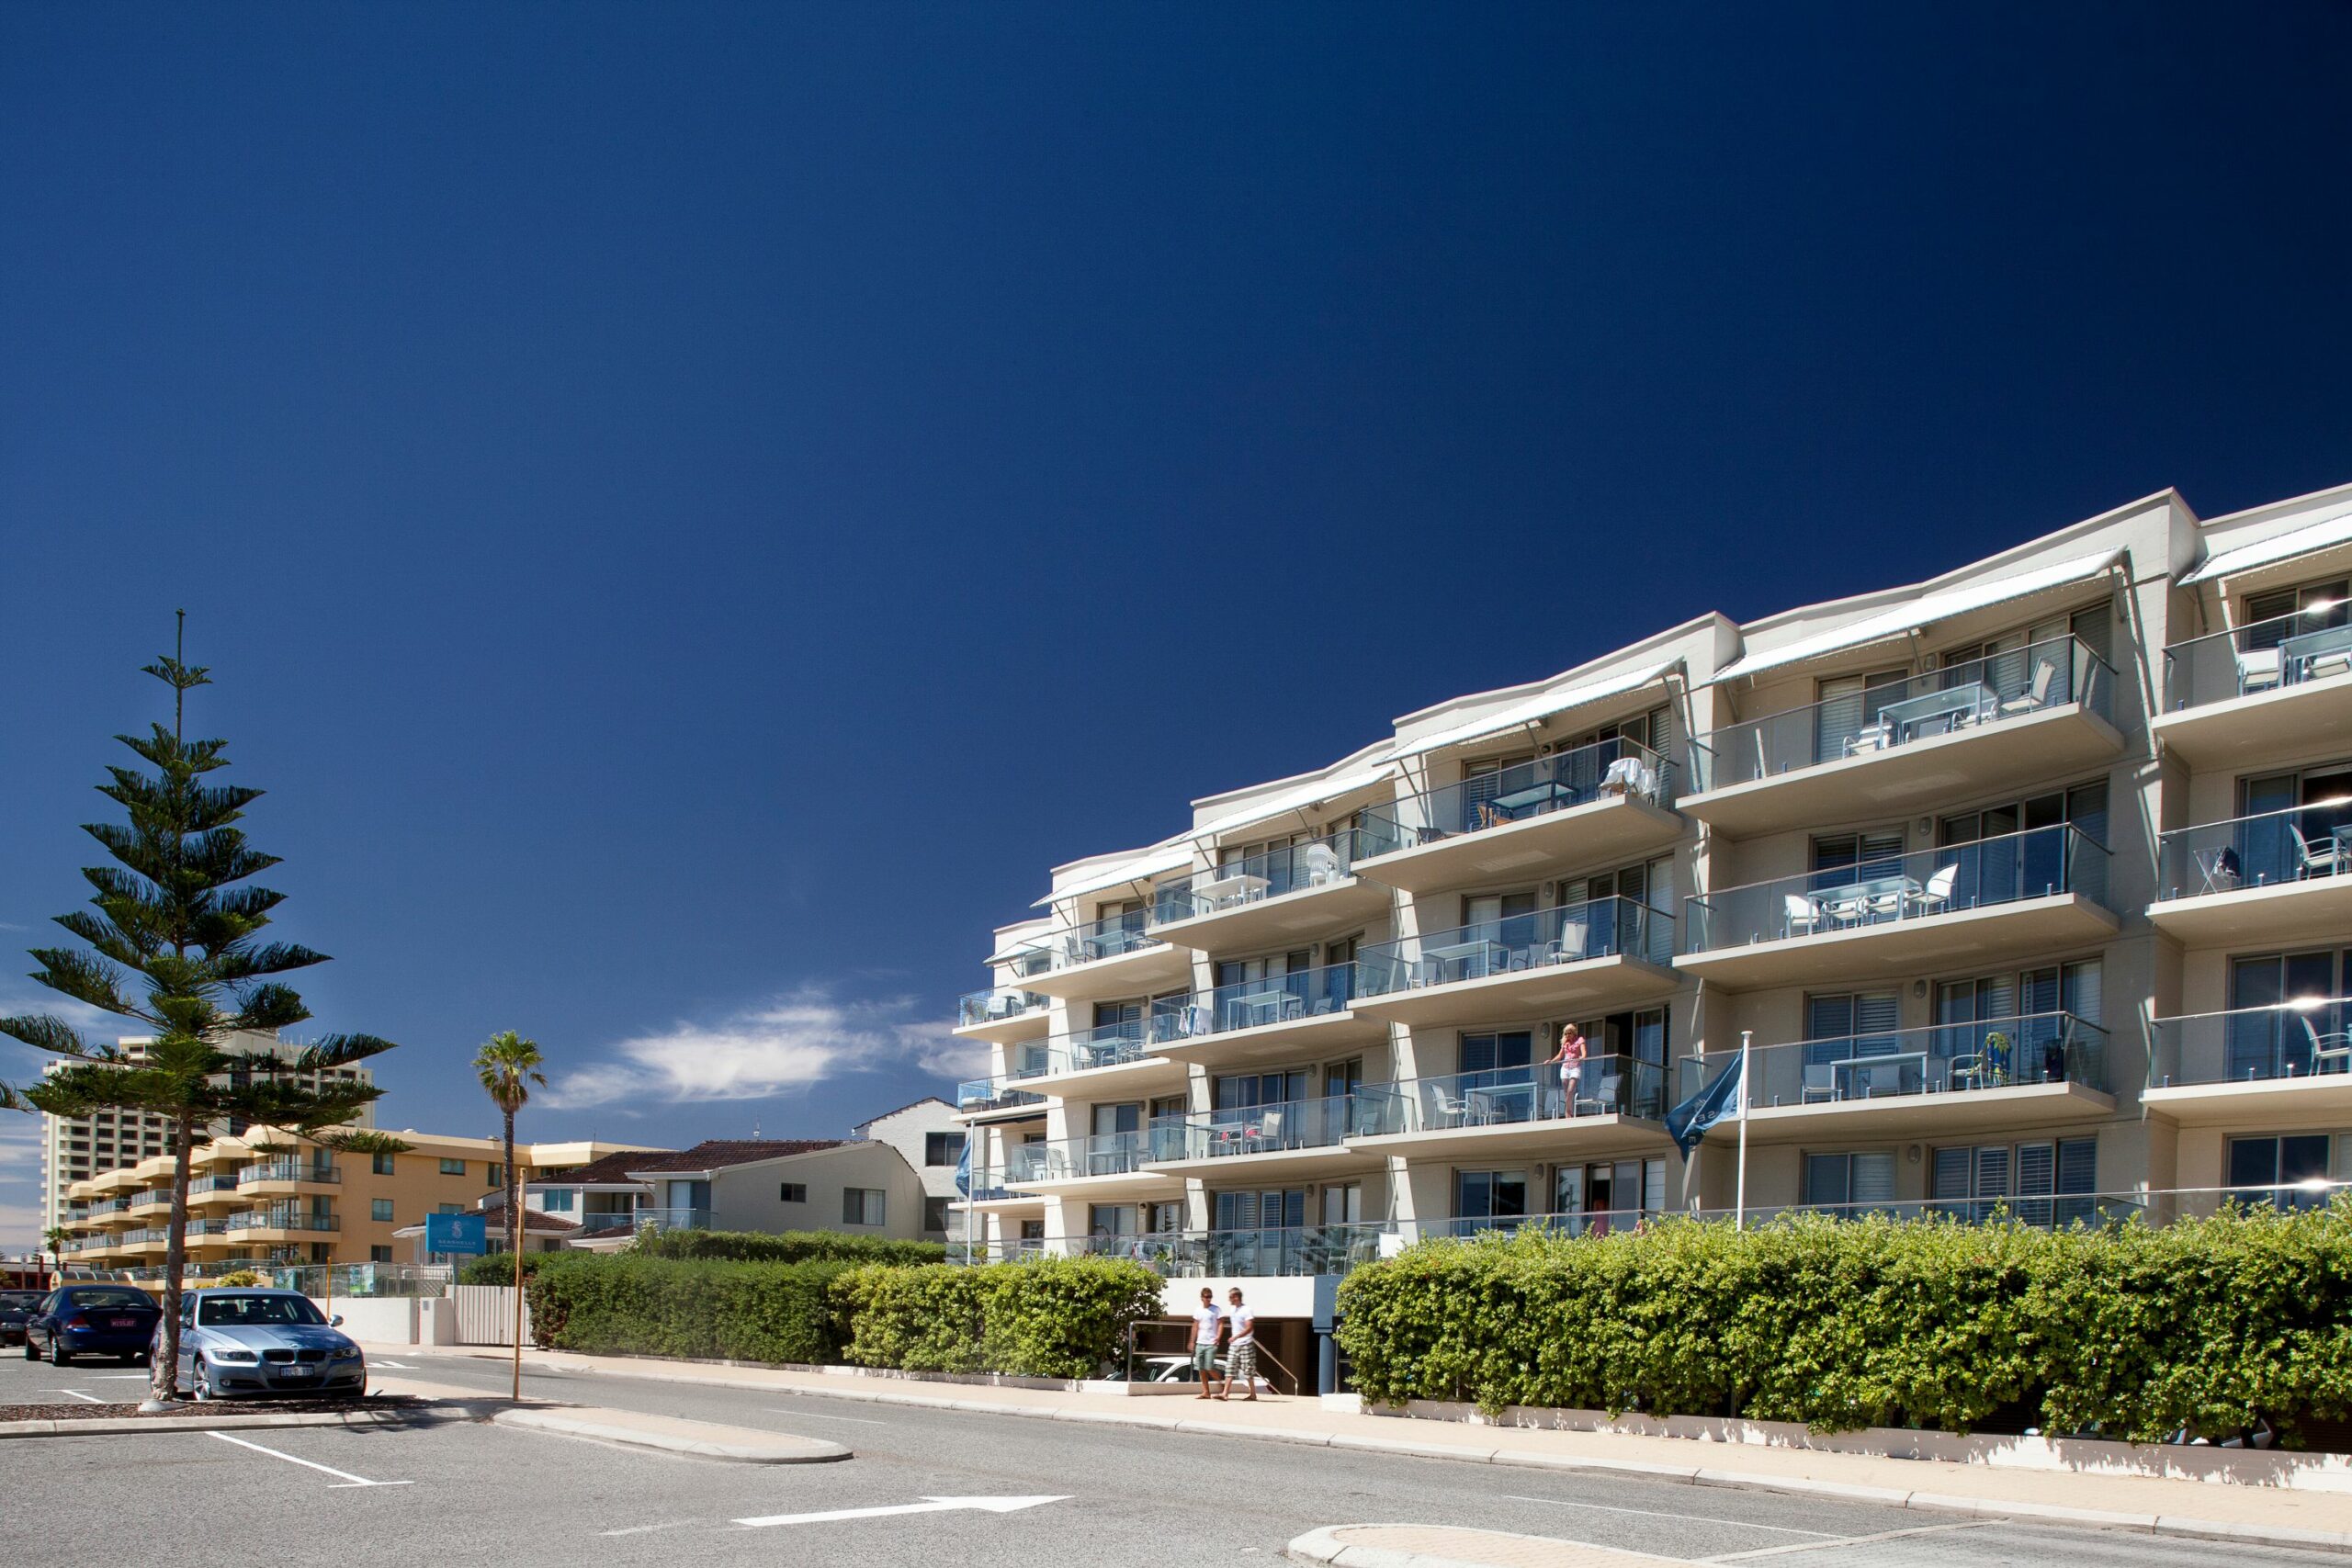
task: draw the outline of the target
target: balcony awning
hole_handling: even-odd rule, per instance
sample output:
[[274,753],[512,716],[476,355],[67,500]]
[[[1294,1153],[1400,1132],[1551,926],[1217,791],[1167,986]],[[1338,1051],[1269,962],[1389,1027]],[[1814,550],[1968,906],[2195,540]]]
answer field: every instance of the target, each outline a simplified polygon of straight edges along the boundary
[[1075,897],[1156,876],[1189,865],[1193,857],[1189,837],[1184,841],[1162,843],[1126,860],[1113,863],[1034,901],[1032,908],[1046,908],[1061,899]]
[[2238,574],[2352,542],[2352,509],[2339,514],[2266,539],[2214,554],[2180,580],[2186,585]]
[[1499,734],[1652,684],[1682,665],[1677,659],[1628,672],[1566,686],[1554,686],[1483,715],[1419,739],[1398,749],[1398,761]]
[[1955,588],[1927,593],[1894,607],[1772,649],[1743,657],[1720,670],[1710,683],[1713,684],[1897,637],[1960,615],[2079,583],[2109,570],[2123,554],[2118,549],[2076,558],[2033,571],[2009,574]]
[[1394,777],[1397,770],[1385,743],[1376,749],[1374,759],[1356,767],[1265,796],[1197,825],[1185,837],[1192,842],[1212,840],[1240,828],[1264,823],[1384,783]]

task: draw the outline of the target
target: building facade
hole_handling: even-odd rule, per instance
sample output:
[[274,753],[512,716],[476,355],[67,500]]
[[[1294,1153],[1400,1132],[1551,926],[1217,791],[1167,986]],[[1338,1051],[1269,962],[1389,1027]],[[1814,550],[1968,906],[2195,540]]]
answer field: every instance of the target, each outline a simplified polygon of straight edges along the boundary
[[[170,1152],[172,1123],[167,1117],[135,1111],[109,1110],[77,1118],[41,1116],[39,1209],[42,1232],[62,1225],[67,1211],[67,1187],[114,1168]],[[232,1034],[223,1049],[232,1052],[279,1049],[279,1042],[266,1034]],[[373,1082],[369,1068],[334,1069],[324,1077],[338,1081]],[[147,1037],[123,1037],[115,1043],[132,1061],[143,1057]],[[356,1124],[369,1125],[373,1110],[364,1110]],[[51,1061],[43,1071],[55,1073],[67,1064]]]
[[[1739,623],[1707,615],[1543,682],[1435,705],[1326,770],[1196,801],[1191,825],[1149,846],[1060,865],[1035,915],[995,933],[989,988],[964,998],[957,1032],[991,1046],[993,1072],[958,1091],[975,1152],[958,1230],[985,1250],[1115,1251],[1159,1264],[1180,1301],[1203,1280],[1254,1281],[1261,1312],[1327,1316],[1330,1277],[1412,1238],[1526,1223],[1602,1231],[1669,1211],[1730,1212],[1742,1190],[1736,1122],[1722,1122],[1683,1154],[1668,1116],[1746,1061],[1746,1206],[2011,1213],[2033,1221],[2210,1210],[2222,1189],[2296,1201],[2352,1158],[2352,486],[2207,521],[2166,491],[1927,581]],[[1568,1022],[1589,1043],[1572,1076],[1549,1062]]]

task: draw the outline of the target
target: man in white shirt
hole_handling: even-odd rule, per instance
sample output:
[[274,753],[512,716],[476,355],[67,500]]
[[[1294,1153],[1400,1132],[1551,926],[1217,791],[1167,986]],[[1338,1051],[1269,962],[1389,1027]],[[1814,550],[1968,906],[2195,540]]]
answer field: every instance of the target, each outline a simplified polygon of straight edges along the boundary
[[1215,1303],[1213,1290],[1204,1286],[1201,1292],[1201,1303],[1193,1319],[1192,1368],[1201,1389],[1196,1398],[1211,1398],[1211,1388],[1216,1380],[1216,1358],[1224,1315]]
[[1231,1389],[1238,1379],[1247,1391],[1245,1402],[1257,1402],[1255,1367],[1254,1311],[1244,1304],[1243,1292],[1237,1288],[1230,1291],[1227,1320],[1231,1325],[1228,1365],[1224,1392],[1217,1397],[1228,1400]]

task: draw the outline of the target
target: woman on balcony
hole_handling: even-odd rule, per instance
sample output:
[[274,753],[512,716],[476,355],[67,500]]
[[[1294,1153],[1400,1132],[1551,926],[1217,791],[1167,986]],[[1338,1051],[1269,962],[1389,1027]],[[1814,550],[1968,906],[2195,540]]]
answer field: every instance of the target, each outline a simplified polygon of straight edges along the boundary
[[1558,1064],[1564,1105],[1562,1111],[1564,1118],[1575,1115],[1589,1046],[1577,1023],[1570,1022],[1563,1026],[1557,1051],[1544,1065]]

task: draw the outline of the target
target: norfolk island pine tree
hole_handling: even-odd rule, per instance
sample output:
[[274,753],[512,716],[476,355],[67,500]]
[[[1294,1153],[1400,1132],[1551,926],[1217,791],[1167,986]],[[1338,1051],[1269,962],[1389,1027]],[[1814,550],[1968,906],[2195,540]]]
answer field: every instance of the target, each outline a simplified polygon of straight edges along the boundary
[[231,1118],[353,1152],[397,1152],[406,1145],[348,1123],[383,1092],[372,1085],[326,1076],[391,1049],[391,1043],[368,1034],[330,1034],[307,1046],[231,1052],[222,1047],[238,1032],[274,1035],[311,1017],[296,991],[275,977],[324,961],[325,955],[295,944],[257,941],[282,895],[246,882],[278,861],[251,848],[238,824],[261,790],[206,782],[227,763],[224,740],[184,739],[186,694],[210,682],[176,653],[143,669],[174,690],[174,726],[119,739],[153,772],[117,765],[99,791],[123,808],[127,821],[84,825],[115,863],[85,869],[93,907],[55,919],[88,948],[36,948],[34,980],[74,1002],[143,1024],[153,1036],[137,1056],[112,1043],[89,1041],[60,1018],[37,1014],[0,1018],[0,1032],[59,1059],[42,1077],[18,1086],[0,1081],[0,1107],[76,1118],[105,1108],[158,1114],[170,1122],[175,1159],[164,1276],[161,1355],[153,1359],[147,1410],[160,1409],[174,1394],[191,1155]]

